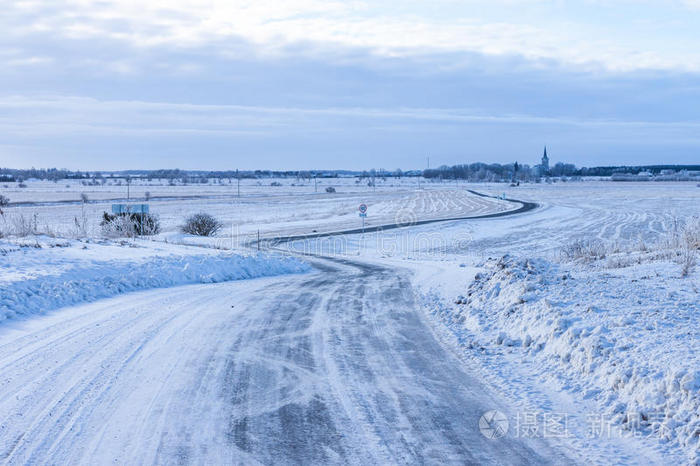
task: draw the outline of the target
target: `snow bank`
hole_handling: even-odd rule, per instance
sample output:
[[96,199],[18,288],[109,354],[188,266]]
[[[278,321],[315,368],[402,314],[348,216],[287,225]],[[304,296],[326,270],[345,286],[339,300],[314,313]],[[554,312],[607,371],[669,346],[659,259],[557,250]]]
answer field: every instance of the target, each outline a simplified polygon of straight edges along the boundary
[[656,262],[615,270],[554,264],[544,260],[520,259],[505,257],[487,262],[470,286],[466,297],[459,297],[453,307],[436,311],[445,315],[438,316],[459,334],[460,326],[469,337],[461,342],[467,348],[500,348],[520,354],[535,364],[541,378],[547,382],[597,401],[611,422],[638,435],[654,435],[671,445],[681,447],[688,453],[691,465],[700,463],[700,304],[698,298],[698,275],[680,279],[677,263]]
[[[193,249],[178,249],[172,247],[155,255],[153,251],[143,247],[132,249],[112,245],[104,246],[93,244],[80,246],[77,242],[50,243],[38,242],[19,244],[0,243],[0,252],[3,260],[0,266],[0,321],[13,317],[35,314],[58,308],[96,300],[132,291],[199,283],[212,283],[310,271],[310,266],[297,259],[280,255],[266,254],[245,255],[230,253],[195,253]],[[115,248],[124,250],[123,259],[113,252]]]

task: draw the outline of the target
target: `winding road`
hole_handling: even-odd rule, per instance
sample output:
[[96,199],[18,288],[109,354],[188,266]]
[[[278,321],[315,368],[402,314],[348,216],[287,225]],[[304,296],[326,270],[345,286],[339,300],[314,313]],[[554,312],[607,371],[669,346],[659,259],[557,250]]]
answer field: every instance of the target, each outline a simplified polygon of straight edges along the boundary
[[499,401],[432,332],[414,298],[409,271],[336,258],[309,258],[316,270],[310,274],[163,289],[130,294],[3,326],[0,336],[0,462],[7,464],[539,464],[571,464],[571,458],[542,440],[507,437],[490,441],[478,429],[478,418],[488,410],[502,408]]

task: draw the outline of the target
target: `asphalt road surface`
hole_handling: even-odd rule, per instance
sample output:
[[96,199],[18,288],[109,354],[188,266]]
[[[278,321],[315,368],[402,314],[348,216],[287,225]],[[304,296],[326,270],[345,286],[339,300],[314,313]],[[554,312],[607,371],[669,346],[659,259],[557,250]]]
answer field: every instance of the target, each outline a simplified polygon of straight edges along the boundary
[[0,462],[8,464],[539,464],[571,464],[570,458],[542,440],[486,439],[478,429],[478,420],[485,411],[501,408],[498,399],[453,353],[438,342],[416,303],[408,271],[341,259],[311,258],[317,270],[310,274],[140,292],[66,309],[41,317],[4,325],[0,332]]
[[160,290],[136,293],[62,311],[3,329],[0,351],[0,441],[0,460],[10,464],[175,464],[315,464],[326,463],[535,464],[560,463],[566,459],[544,443],[521,443],[509,437],[489,441],[478,431],[478,419],[485,411],[499,407],[482,383],[469,374],[460,361],[436,340],[416,305],[407,272],[348,261],[315,260],[318,272],[306,275]]

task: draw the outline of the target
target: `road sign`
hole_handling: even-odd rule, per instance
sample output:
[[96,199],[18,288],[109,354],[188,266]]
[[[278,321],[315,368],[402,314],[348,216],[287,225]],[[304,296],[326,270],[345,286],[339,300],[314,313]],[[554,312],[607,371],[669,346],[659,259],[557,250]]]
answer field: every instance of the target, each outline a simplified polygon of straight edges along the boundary
[[365,219],[367,216],[367,205],[363,203],[359,205],[359,215],[362,219],[362,232],[364,236],[365,223]]
[[139,213],[144,214],[149,213],[149,204],[112,204],[112,214],[126,214]]

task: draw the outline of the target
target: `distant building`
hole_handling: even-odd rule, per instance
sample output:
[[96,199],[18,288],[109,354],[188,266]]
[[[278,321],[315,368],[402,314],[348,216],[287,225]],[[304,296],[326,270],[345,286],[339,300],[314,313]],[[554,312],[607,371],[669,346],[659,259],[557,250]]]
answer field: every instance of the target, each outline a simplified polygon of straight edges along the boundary
[[610,176],[612,181],[648,181],[652,180],[652,176],[647,172],[642,172],[638,174],[620,173],[614,173]]
[[547,154],[547,150],[545,145],[544,149],[544,153],[542,158],[541,165],[544,171],[547,172],[549,171],[549,158]]
[[549,162],[549,158],[547,152],[546,146],[545,145],[543,155],[540,164],[535,166],[534,168],[537,176],[544,176],[548,174],[550,169]]

